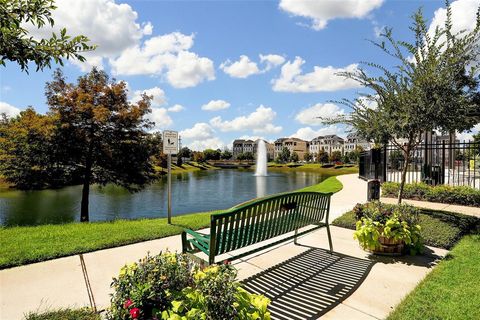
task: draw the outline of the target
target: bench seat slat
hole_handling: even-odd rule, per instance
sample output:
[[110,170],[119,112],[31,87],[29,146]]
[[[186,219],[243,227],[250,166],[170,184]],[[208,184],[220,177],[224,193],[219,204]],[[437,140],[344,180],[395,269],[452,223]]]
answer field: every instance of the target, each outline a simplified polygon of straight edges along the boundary
[[[291,192],[255,200],[239,205],[223,212],[211,215],[211,221],[210,234],[203,234],[190,230],[185,230],[182,236],[182,247],[184,252],[189,252],[191,246],[209,255],[209,263],[213,263],[216,256],[248,246],[295,231],[295,240],[299,229],[309,225],[326,226],[329,239],[329,244],[331,249],[331,238],[328,223],[328,215],[331,193],[301,192]],[[186,235],[191,236],[189,240]]]

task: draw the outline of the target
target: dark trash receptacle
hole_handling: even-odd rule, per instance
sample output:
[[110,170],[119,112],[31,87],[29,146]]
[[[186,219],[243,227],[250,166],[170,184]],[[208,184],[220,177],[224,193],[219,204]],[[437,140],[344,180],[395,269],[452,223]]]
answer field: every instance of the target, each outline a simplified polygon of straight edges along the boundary
[[380,181],[377,179],[372,179],[374,180],[369,180],[367,183],[367,200],[370,201],[379,200],[380,198]]

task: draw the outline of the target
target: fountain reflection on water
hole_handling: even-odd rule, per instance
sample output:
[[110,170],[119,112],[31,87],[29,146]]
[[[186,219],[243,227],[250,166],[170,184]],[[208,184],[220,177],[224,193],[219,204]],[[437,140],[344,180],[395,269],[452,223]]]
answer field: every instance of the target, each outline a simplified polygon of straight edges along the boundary
[[264,140],[260,139],[258,143],[257,154],[256,169],[255,176],[262,177],[267,176],[267,159],[266,146]]

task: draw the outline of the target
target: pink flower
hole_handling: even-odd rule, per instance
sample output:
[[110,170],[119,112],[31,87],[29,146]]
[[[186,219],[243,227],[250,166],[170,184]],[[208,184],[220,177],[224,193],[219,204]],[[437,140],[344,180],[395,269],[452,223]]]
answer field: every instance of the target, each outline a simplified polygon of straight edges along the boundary
[[134,319],[138,318],[140,314],[140,309],[138,308],[133,308],[129,311],[131,316]]
[[133,303],[131,299],[129,299],[125,301],[124,306],[125,309],[129,308]]

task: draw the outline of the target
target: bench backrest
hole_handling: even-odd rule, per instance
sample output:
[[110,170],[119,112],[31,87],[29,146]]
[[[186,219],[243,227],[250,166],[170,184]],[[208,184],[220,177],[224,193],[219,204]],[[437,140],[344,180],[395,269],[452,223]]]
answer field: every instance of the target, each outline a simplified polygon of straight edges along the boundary
[[225,212],[211,215],[210,244],[210,250],[211,254],[218,255],[281,235],[309,225],[323,222],[329,210],[331,193],[303,192],[292,192],[263,198],[239,205]]

